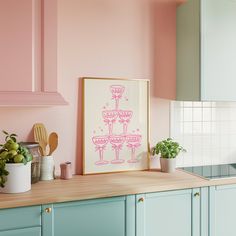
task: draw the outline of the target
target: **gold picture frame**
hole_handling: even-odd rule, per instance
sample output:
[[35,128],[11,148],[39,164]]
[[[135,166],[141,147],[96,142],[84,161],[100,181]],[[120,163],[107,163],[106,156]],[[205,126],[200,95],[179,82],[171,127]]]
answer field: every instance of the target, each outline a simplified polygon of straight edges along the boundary
[[[144,170],[149,169],[149,156],[150,124],[150,80],[111,78],[84,77],[82,80],[82,89],[83,135],[83,175],[91,174],[110,173],[137,170]],[[120,109],[121,105],[122,105],[131,109]],[[129,97],[133,97],[133,101],[129,102]],[[134,130],[129,131],[130,126]],[[139,127],[140,124],[140,128],[134,129],[134,127]],[[118,155],[123,155],[122,159]],[[109,100],[109,95],[112,98]],[[98,129],[98,124],[101,124]]]

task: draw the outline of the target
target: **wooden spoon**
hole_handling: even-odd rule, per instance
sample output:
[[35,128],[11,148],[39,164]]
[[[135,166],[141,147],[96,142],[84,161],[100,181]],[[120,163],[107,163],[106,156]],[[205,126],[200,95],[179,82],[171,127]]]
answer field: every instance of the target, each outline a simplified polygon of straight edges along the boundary
[[56,149],[58,145],[58,137],[57,133],[53,132],[52,132],[49,137],[49,146],[50,150],[48,156],[52,155],[52,154]]

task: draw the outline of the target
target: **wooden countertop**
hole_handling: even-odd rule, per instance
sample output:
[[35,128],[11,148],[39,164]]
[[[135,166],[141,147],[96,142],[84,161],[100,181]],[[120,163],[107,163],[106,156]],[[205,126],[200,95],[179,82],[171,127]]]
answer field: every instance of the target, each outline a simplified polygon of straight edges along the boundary
[[155,192],[190,188],[207,186],[229,184],[236,184],[236,178],[216,180],[206,180],[179,170],[171,174],[164,173],[154,170],[156,171],[143,171],[127,172],[110,174],[90,175],[86,176],[76,175],[70,180],[63,180],[59,179],[51,181],[42,181],[32,185],[31,191],[19,194],[0,194],[0,208],[7,208],[45,204],[81,200],[100,198],[134,194],[150,192]]

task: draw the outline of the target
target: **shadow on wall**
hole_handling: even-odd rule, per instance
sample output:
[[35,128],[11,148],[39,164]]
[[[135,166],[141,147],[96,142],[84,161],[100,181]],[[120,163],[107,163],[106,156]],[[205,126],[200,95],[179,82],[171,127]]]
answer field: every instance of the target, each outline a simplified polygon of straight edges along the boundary
[[155,0],[151,2],[151,17],[153,29],[153,72],[154,78],[152,91],[154,96],[166,99],[175,99],[176,91],[175,83],[176,79],[176,8],[178,4],[178,1]]
[[27,141],[31,142],[35,142],[34,138],[34,134],[33,125],[32,128],[29,133],[27,137]]
[[79,94],[78,98],[78,102],[77,121],[77,139],[76,144],[77,142],[76,159],[76,174],[82,174],[83,162],[83,156],[82,158],[83,152],[83,95],[82,90],[83,92],[82,83],[82,78],[79,78],[78,94]]

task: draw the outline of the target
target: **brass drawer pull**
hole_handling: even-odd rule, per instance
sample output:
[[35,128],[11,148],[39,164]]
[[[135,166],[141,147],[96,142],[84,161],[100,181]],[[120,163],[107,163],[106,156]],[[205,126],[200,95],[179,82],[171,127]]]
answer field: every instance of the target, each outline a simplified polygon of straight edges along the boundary
[[52,208],[48,207],[50,208],[45,208],[45,212],[47,213],[51,213],[52,212]]
[[194,195],[194,197],[199,197],[200,195],[199,191],[198,193],[197,191]]
[[144,197],[142,197],[138,199],[138,202],[144,202]]

